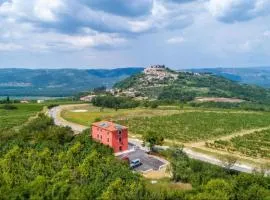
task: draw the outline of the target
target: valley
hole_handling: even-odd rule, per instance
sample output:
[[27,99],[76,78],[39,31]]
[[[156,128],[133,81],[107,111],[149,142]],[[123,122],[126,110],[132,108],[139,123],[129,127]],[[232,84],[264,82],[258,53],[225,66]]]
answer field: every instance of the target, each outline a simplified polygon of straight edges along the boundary
[[140,68],[97,69],[31,69],[7,68],[5,69],[0,69],[0,96],[19,96],[23,97],[28,96],[35,96],[58,97],[74,96],[81,92],[88,92],[97,87],[105,86],[110,89],[115,83],[126,78],[135,73],[141,72],[144,69]]
[[270,200],[270,11],[270,0],[0,0],[0,200]]
[[[5,183],[0,189],[0,193],[6,198],[22,198],[22,194],[33,197],[45,197],[49,199],[61,199],[62,197],[86,199],[111,199],[115,196],[122,196],[122,199],[133,199],[137,198],[146,199],[196,199],[203,195],[208,195],[208,188],[220,184],[230,188],[230,192],[223,193],[227,197],[231,196],[245,200],[244,196],[239,195],[237,188],[241,187],[245,195],[253,196],[253,192],[248,192],[255,186],[263,192],[255,195],[263,198],[268,196],[269,168],[270,163],[269,146],[270,115],[268,101],[269,91],[259,87],[243,85],[211,75],[188,73],[178,73],[163,67],[159,72],[159,66],[155,66],[154,70],[146,71],[142,74],[134,75],[116,84],[113,90],[97,90],[87,93],[91,98],[92,103],[86,97],[84,103],[77,98],[50,99],[40,104],[34,102],[14,103],[8,97],[1,100],[0,119],[1,156],[0,169],[0,183]],[[157,169],[150,172],[130,169],[129,165],[117,154],[113,154],[112,149],[94,140],[89,137],[89,129],[92,123],[105,120],[114,122],[129,128],[129,144],[134,150],[133,156],[140,156],[144,166],[158,165]],[[214,191],[222,191],[219,187]],[[158,168],[165,163],[164,168]],[[218,197],[215,192],[214,197]]]
[[270,68],[266,66],[265,67],[261,67],[257,66],[259,67],[242,68],[234,67],[212,68],[191,69],[185,70],[188,71],[200,73],[211,73],[218,76],[222,76],[223,77],[240,83],[245,84],[257,85],[262,87],[269,88],[270,86]]

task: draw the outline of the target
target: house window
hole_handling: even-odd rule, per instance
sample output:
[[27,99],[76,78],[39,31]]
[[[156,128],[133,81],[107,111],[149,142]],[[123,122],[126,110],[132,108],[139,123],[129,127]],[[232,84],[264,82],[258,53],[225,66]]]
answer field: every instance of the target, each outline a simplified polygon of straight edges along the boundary
[[109,143],[109,138],[107,138],[107,142]]
[[118,137],[121,137],[122,135],[122,131],[120,130],[118,130]]
[[120,137],[119,140],[120,144],[122,141],[122,137]]
[[119,151],[122,151],[122,146],[120,146],[119,149]]

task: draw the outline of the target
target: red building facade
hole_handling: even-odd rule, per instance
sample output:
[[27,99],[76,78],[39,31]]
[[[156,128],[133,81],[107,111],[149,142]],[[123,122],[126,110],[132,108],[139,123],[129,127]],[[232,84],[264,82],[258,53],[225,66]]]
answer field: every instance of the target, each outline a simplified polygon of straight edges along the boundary
[[100,142],[101,143],[109,146],[113,149],[115,153],[128,150],[128,131],[127,127],[116,124],[112,122],[103,121],[101,122],[97,122],[92,124],[92,134],[91,134],[93,139]]

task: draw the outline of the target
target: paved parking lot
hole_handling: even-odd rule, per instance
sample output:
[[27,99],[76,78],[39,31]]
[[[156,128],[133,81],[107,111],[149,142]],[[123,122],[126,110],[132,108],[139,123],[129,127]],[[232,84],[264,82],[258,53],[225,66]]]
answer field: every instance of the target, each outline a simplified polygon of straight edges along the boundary
[[135,149],[134,151],[120,155],[119,158],[127,157],[130,159],[128,160],[140,159],[142,163],[142,165],[134,169],[137,171],[146,172],[152,170],[159,170],[161,166],[165,165],[166,163],[167,162],[163,161],[160,159],[153,156],[148,155],[146,152],[140,149]]

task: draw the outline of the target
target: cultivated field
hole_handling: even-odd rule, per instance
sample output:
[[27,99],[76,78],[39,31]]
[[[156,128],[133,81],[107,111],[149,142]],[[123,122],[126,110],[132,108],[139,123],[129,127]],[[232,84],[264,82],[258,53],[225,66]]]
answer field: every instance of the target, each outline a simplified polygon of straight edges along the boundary
[[195,102],[215,102],[230,103],[239,103],[244,102],[244,100],[235,98],[225,98],[209,97],[197,97],[196,99],[195,97]]
[[27,121],[29,117],[34,116],[35,116],[37,112],[41,111],[43,107],[43,105],[39,104],[16,104],[14,105],[18,108],[14,110],[9,110],[1,109],[2,104],[1,106],[0,104],[0,130],[2,129],[11,128],[22,124]]
[[227,141],[228,140],[218,140],[213,142],[215,143],[207,143],[207,146],[213,148],[230,152],[237,152],[243,154],[247,156],[263,158],[270,158],[270,129],[269,129],[261,131],[257,132],[256,132],[242,136],[235,137]]
[[74,109],[64,110],[61,114],[62,117],[67,120],[76,123],[87,126],[90,126],[94,121],[101,120],[123,120],[130,119],[136,117],[146,117],[159,116],[170,115],[174,114],[179,113],[179,109],[178,111],[176,107],[167,107],[156,109],[139,108],[129,109],[122,109],[118,110],[106,108],[102,109],[94,106],[88,105],[89,106],[84,106],[78,107],[74,106]]
[[166,139],[176,140],[180,142],[189,142],[212,139],[216,139],[222,136],[229,135],[244,130],[270,126],[270,113],[264,112],[249,112],[217,109],[215,110],[211,110],[193,109],[187,108],[180,110],[175,107],[161,107],[157,109],[144,108],[128,109],[121,109],[117,111],[113,109],[102,109],[89,105],[81,107],[74,107],[73,109],[65,110],[60,115],[65,119],[69,121],[83,125],[90,126],[91,123],[97,120],[113,120],[129,127],[130,133],[142,135],[148,131],[152,131],[162,136]]
[[176,140],[182,142],[186,142],[204,140],[210,139],[217,138],[221,136],[228,135],[242,130],[246,130],[259,127],[266,127],[270,125],[270,113],[249,113],[245,112],[241,113],[233,112],[223,112],[219,111],[215,112],[195,111],[191,112],[185,112],[168,116],[140,117],[131,118],[126,120],[118,120],[118,123],[128,126],[131,132],[138,134],[143,134],[149,131],[152,131],[157,134],[162,136],[166,139]]

